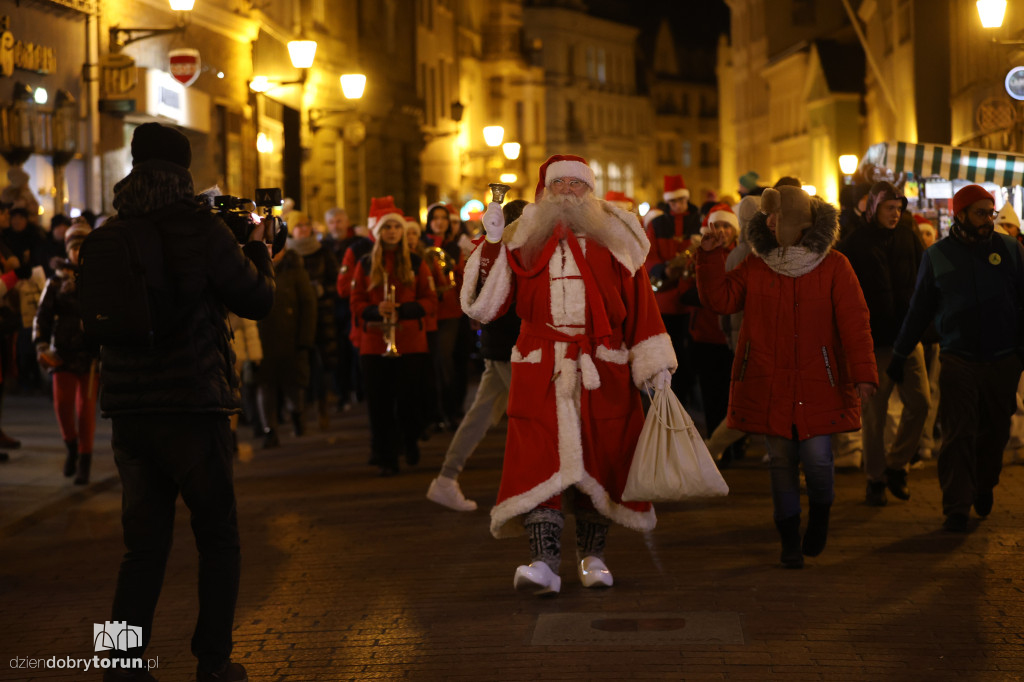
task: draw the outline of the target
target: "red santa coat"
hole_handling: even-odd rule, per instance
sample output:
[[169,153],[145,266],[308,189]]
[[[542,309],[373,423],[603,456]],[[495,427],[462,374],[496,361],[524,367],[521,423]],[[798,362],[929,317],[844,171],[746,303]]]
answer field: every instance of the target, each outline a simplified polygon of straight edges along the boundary
[[780,248],[767,227],[762,213],[750,221],[748,237],[754,252],[735,269],[725,273],[725,250],[698,251],[697,280],[701,300],[720,315],[744,311],[732,372],[727,426],[746,432],[792,438],[794,426],[799,439],[859,429],[860,405],[855,384],[878,382],[868,311],[858,280],[845,256],[831,249],[839,228],[834,207],[819,201],[814,224],[798,247]]
[[[502,479],[496,504],[491,513],[491,532],[499,538],[523,533],[519,517],[572,485],[589,496],[596,510],[616,523],[638,530],[652,529],[657,521],[650,502],[622,502],[621,496],[644,418],[637,387],[664,369],[675,370],[676,360],[643,266],[649,243],[636,217],[603,202],[611,236],[601,236],[605,244],[556,229],[531,271],[524,267],[518,250],[533,230],[547,228],[531,222],[532,208],[528,206],[503,246],[485,244],[475,250],[466,265],[462,302],[465,313],[485,324],[503,314],[514,300],[523,325],[511,358],[512,380],[508,406],[509,425]],[[497,258],[478,292],[483,253]]]

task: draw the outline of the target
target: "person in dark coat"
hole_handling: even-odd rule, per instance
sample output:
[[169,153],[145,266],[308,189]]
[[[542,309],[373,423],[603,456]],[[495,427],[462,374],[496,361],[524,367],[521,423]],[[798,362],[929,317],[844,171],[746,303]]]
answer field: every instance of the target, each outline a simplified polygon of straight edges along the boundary
[[104,680],[153,680],[149,673],[126,669],[131,659],[142,658],[152,633],[153,619],[172,542],[176,500],[180,494],[188,508],[200,558],[198,582],[199,616],[190,647],[197,661],[197,682],[247,680],[245,667],[231,661],[233,621],[239,586],[241,559],[232,469],[232,439],[228,416],[240,412],[240,395],[226,317],[228,310],[254,320],[269,313],[274,298],[274,278],[262,224],[254,227],[241,249],[229,227],[197,198],[190,171],[191,149],[187,138],[176,129],[149,122],[136,128],[131,145],[133,171],[114,186],[115,221],[149,222],[160,232],[167,282],[175,294],[166,306],[152,312],[166,330],[151,346],[101,346],[102,413],[112,418],[112,446],[122,485],[122,523],[126,552],[121,564],[110,620],[142,628],[141,646],[110,651],[111,667],[104,672]]
[[[911,226],[912,218],[905,211],[908,200],[892,184],[883,181],[875,184],[868,195],[867,222],[839,243],[838,250],[847,256],[857,276],[869,310],[872,339],[880,381],[878,391],[862,405],[862,436],[865,472],[867,477],[865,503],[871,506],[883,506],[887,503],[886,488],[898,499],[908,500],[907,469],[918,448],[928,414],[930,390],[923,347],[918,343],[908,358],[904,381],[897,386],[883,373],[892,358],[893,344],[909,308],[923,252],[923,245]],[[890,396],[895,387],[903,405],[894,439],[887,452],[884,440]]]
[[296,436],[304,435],[303,406],[303,393],[310,381],[310,356],[315,346],[317,322],[317,301],[315,292],[298,251],[286,249],[275,256],[274,266],[277,288],[274,304],[268,316],[258,322],[259,335],[263,349],[263,360],[257,373],[259,410],[265,433],[264,449],[279,446],[277,427],[279,414],[278,395],[283,394]]
[[1024,312],[1024,247],[1011,236],[994,232],[995,204],[992,196],[983,186],[971,184],[959,190],[952,199],[954,221],[949,234],[924,252],[908,312],[893,346],[893,357],[885,372],[897,383],[905,381],[908,359],[933,321],[940,337],[939,412],[942,436],[937,469],[942,492],[943,528],[951,532],[967,532],[971,507],[981,519],[991,514],[1016,401],[1015,394],[1022,371]]
[[33,339],[39,363],[53,374],[53,402],[59,428],[67,449],[63,472],[65,477],[74,476],[74,484],[84,485],[89,482],[95,425],[95,409],[99,383],[97,373],[98,348],[86,339],[83,328],[76,284],[80,246],[91,230],[82,225],[68,230],[65,241],[68,260],[56,259],[52,266],[55,273],[48,281],[42,294],[33,325]]
[[290,234],[286,248],[297,251],[301,257],[317,299],[316,326],[316,338],[310,357],[310,370],[309,395],[316,401],[320,430],[327,430],[330,424],[327,395],[330,376],[337,364],[337,330],[335,324],[335,302],[337,298],[336,282],[339,270],[339,264],[333,253],[318,241],[314,234],[311,220],[305,213],[294,211],[287,216]]

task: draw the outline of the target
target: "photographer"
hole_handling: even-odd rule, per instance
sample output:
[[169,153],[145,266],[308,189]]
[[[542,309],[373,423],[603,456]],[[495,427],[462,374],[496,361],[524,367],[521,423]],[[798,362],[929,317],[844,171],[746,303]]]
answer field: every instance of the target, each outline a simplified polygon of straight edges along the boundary
[[[157,332],[152,346],[106,344],[101,348],[102,415],[112,418],[112,445],[123,488],[122,519],[126,551],[120,567],[111,619],[142,627],[142,646],[110,653],[112,659],[142,657],[152,633],[152,622],[172,541],[176,498],[180,493],[189,510],[199,556],[199,618],[190,646],[198,660],[197,680],[247,680],[245,668],[231,661],[233,619],[239,584],[240,554],[232,470],[232,440],[228,417],[240,411],[239,380],[234,370],[226,311],[256,320],[266,315],[273,304],[275,286],[268,247],[263,243],[265,224],[256,225],[242,249],[226,224],[196,198],[190,172],[191,148],[187,138],[175,129],[150,122],[137,127],[131,143],[133,170],[114,187],[115,221],[157,226],[168,293],[151,312]],[[121,661],[111,661],[119,666],[105,669],[104,680],[153,679],[146,671],[124,669]]]

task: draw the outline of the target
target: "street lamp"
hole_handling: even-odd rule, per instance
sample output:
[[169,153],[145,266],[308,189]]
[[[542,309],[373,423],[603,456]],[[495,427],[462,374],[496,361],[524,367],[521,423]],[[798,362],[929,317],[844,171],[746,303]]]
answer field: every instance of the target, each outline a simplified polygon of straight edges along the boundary
[[856,172],[858,165],[858,156],[850,154],[840,155],[838,160],[840,169],[844,175],[849,176]]
[[502,144],[503,153],[506,159],[515,160],[519,158],[521,151],[521,147],[520,143],[514,142],[509,142]]
[[504,130],[502,126],[487,126],[483,128],[484,141],[488,147],[497,147],[501,145],[504,135]]
[[363,74],[357,74],[351,73],[349,74],[344,74],[340,76],[340,83],[343,94],[346,99],[352,100],[359,99],[363,96],[366,83],[366,76]]
[[310,40],[293,40],[288,42],[287,47],[291,62],[294,68],[301,69],[307,69],[311,67],[313,63],[317,47],[316,41]]
[[1007,3],[1006,0],[977,0],[976,6],[982,26],[985,28],[999,28],[1002,24]]

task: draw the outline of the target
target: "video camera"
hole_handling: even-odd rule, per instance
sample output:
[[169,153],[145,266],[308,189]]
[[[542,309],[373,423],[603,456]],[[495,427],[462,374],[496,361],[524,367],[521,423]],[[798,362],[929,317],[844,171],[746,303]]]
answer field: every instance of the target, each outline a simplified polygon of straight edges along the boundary
[[213,198],[214,213],[224,220],[240,244],[247,243],[254,227],[261,224],[265,225],[264,241],[272,246],[272,253],[276,254],[283,249],[288,236],[287,227],[282,218],[273,214],[273,209],[282,205],[282,194],[280,188],[258,188],[255,192],[256,201],[223,194]]

